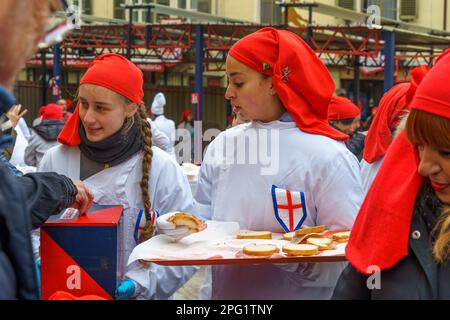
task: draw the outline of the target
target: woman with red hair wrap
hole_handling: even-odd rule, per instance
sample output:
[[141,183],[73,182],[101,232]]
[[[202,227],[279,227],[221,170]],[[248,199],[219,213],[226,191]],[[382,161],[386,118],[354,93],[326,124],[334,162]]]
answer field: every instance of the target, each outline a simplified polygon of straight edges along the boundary
[[341,276],[334,293],[335,299],[450,299],[450,266],[448,262],[450,250],[450,51],[447,51],[430,71],[419,86],[410,104],[411,111],[408,117],[405,131],[401,132],[388,150],[378,173],[359,212],[346,249],[346,255],[350,263]]
[[[234,112],[252,121],[229,129],[217,136],[208,147],[200,170],[198,190],[195,197],[196,213],[208,219],[238,222],[241,229],[254,230],[266,230],[279,233],[293,231],[302,226],[326,225],[330,230],[351,228],[362,201],[358,161],[347,149],[344,143],[348,136],[329,126],[327,120],[328,106],[334,91],[334,83],[326,67],[306,43],[296,35],[288,31],[264,28],[241,39],[230,49],[226,64],[226,70],[229,81],[225,96],[231,103]],[[205,284],[202,298],[225,299],[329,299],[339,275],[344,267],[345,263],[324,263],[320,264],[258,265],[240,265],[212,266],[211,279],[212,288]]]
[[[146,109],[143,103],[143,74],[135,65],[125,58],[116,54],[104,54],[97,57],[81,79],[79,89],[79,102],[72,117],[68,121],[58,138],[61,145],[51,149],[45,154],[38,171],[52,171],[64,174],[73,179],[82,179],[94,194],[96,203],[104,205],[119,204],[124,206],[123,222],[124,230],[122,247],[124,248],[124,261],[127,261],[133,248],[138,244],[150,238],[153,233],[153,223],[157,215],[180,210],[190,212],[192,204],[192,196],[188,182],[181,169],[175,161],[161,149],[152,146],[152,133],[146,118]],[[198,270],[194,267],[166,267],[153,264],[142,264],[135,262],[121,269],[119,277],[121,281],[117,291],[117,298],[158,299],[167,299]]]
[[419,66],[411,70],[411,82],[398,84],[392,88],[383,96],[381,100],[373,121],[368,131],[365,143],[363,158],[361,162],[361,173],[364,192],[367,193],[368,190],[379,169],[386,151],[393,141],[395,131],[401,120],[407,113],[409,109],[409,105],[416,91],[418,86],[429,71],[429,67],[425,66]]

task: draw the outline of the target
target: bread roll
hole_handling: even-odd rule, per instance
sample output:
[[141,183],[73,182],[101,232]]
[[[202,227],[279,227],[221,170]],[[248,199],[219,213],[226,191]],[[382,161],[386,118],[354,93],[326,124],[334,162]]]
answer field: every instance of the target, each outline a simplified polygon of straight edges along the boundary
[[245,254],[255,256],[269,256],[280,251],[276,245],[268,244],[251,244],[249,245],[244,246],[243,251]]
[[325,231],[326,230],[326,226],[324,225],[321,225],[317,226],[309,227],[305,228],[301,228],[295,231],[295,235],[298,236],[305,235],[311,233],[320,233]]
[[207,226],[205,222],[190,214],[189,214],[182,212],[177,212],[168,219],[168,221],[174,223],[177,227],[182,226],[186,226],[194,232],[198,232],[204,230]]
[[269,231],[251,231],[249,232],[241,232],[236,235],[237,239],[272,239],[272,233]]
[[332,240],[328,238],[318,238],[313,237],[306,239],[306,241],[308,244],[315,245],[320,249],[318,250],[324,250],[329,249],[330,246],[332,242]]
[[332,238],[338,242],[344,242],[348,241],[348,240],[350,236],[350,231],[346,231],[344,232],[340,232],[333,234]]
[[302,255],[309,256],[318,254],[319,250],[318,246],[314,245],[306,244],[294,244],[291,243],[283,245],[282,250],[282,251],[288,255]]
[[291,241],[294,236],[295,236],[295,232],[291,232],[283,234],[283,239],[289,241]]

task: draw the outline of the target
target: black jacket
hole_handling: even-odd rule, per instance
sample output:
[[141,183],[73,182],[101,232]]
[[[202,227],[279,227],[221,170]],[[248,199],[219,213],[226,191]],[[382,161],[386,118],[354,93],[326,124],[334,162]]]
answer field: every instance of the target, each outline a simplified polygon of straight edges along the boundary
[[66,123],[62,120],[45,120],[38,125],[33,127],[33,130],[41,137],[45,140],[48,141],[56,141],[59,134],[63,128],[65,124]]
[[438,265],[434,260],[432,253],[432,249],[429,232],[430,228],[421,214],[416,210],[412,220],[409,241],[409,255],[392,268],[381,272],[380,283],[382,288],[378,289],[369,290],[367,286],[367,276],[362,275],[354,268],[349,264],[341,275],[334,292],[332,299],[369,299],[378,300],[409,299],[413,300],[444,299],[450,299],[450,264]]
[[39,295],[37,286],[35,269],[30,237],[30,230],[42,225],[50,215],[58,213],[62,209],[67,207],[75,201],[77,190],[75,186],[69,178],[53,173],[39,173],[29,174],[19,177],[13,175],[12,171],[3,164],[0,164],[0,293],[0,299],[38,299]]
[[345,143],[348,149],[349,149],[360,161],[362,157],[365,144],[365,135],[358,132],[356,132],[349,138],[351,139],[346,140]]

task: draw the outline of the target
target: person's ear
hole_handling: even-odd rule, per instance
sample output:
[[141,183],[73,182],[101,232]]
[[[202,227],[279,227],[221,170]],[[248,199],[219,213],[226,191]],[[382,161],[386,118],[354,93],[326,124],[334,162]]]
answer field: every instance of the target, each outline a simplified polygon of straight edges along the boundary
[[133,103],[128,104],[126,107],[126,113],[127,117],[131,117],[135,115],[135,114],[138,110],[139,107],[138,104],[133,102]]

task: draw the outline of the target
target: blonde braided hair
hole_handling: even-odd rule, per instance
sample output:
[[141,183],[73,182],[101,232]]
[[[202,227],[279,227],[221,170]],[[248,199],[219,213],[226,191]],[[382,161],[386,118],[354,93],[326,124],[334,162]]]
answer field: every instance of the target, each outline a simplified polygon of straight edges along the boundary
[[147,119],[146,108],[143,104],[139,106],[138,112],[136,115],[137,121],[141,122],[140,123],[141,137],[143,145],[144,151],[144,156],[142,162],[142,178],[140,183],[141,191],[144,207],[146,222],[144,229],[139,236],[139,243],[143,242],[151,238],[153,234],[154,229],[151,220],[151,202],[148,188],[150,175],[151,164],[153,155],[152,146],[152,133],[150,125]]

